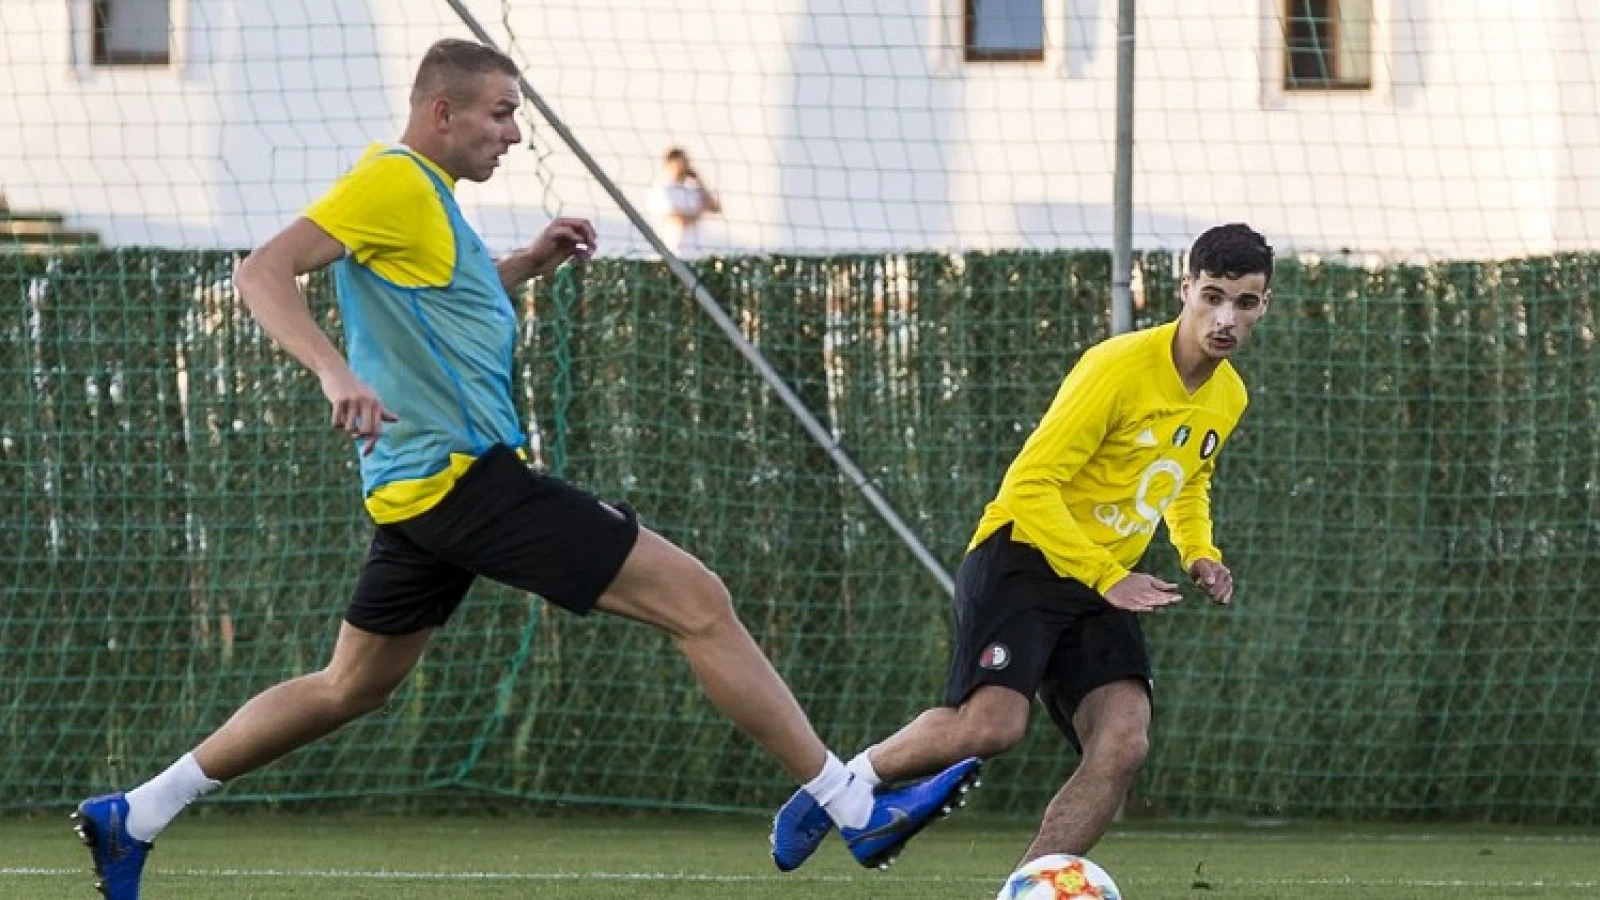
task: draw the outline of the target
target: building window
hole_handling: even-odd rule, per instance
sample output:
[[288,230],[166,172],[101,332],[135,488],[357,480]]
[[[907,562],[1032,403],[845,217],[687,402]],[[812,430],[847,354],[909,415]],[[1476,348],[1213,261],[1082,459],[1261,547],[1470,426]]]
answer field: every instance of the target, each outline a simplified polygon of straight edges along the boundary
[[170,63],[172,26],[169,0],[93,0],[93,62],[97,65],[165,65]]
[[965,58],[970,61],[1043,61],[1045,45],[1043,0],[965,0]]
[[1286,0],[1284,20],[1285,72],[1284,89],[1300,91],[1366,89],[1371,88],[1373,0]]

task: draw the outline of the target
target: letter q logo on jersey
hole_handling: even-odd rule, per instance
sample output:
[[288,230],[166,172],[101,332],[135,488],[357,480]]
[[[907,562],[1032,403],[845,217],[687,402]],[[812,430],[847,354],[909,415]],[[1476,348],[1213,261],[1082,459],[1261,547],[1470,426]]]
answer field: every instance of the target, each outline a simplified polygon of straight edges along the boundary
[[1153,524],[1181,491],[1186,479],[1182,466],[1174,460],[1163,458],[1151,464],[1143,472],[1135,499],[1135,509],[1142,518]]
[[1133,500],[1134,509],[1131,513],[1119,504],[1107,503],[1097,504],[1092,511],[1097,522],[1126,537],[1132,534],[1153,532],[1156,522],[1181,491],[1187,478],[1180,463],[1164,458],[1151,463],[1143,472]]

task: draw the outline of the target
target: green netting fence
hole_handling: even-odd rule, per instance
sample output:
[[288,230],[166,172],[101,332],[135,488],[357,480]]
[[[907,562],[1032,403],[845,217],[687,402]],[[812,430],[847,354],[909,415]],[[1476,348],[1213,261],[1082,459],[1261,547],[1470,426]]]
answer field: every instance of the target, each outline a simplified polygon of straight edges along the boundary
[[[1600,824],[1600,432],[1600,256],[1376,269],[1284,263],[1272,312],[1240,363],[1254,400],[1215,480],[1217,530],[1240,586],[1232,611],[1193,602],[1147,621],[1157,665],[1156,744],[1129,811],[1148,816],[1255,815]],[[256,690],[323,664],[367,539],[352,452],[330,428],[316,382],[265,339],[231,291],[228,253],[128,249],[0,257],[0,809],[48,809],[149,775],[196,742]],[[940,698],[948,645],[946,597],[657,262],[603,260],[530,296],[520,375],[540,464],[641,510],[646,523],[705,559],[729,583],[740,611],[834,747],[849,754]],[[1105,336],[1110,259],[1098,251],[711,259],[697,265],[706,284],[942,560],[954,566],[984,502],[1079,352]],[[518,798],[645,807],[768,810],[790,790],[781,773],[714,713],[665,639],[633,624],[550,614],[538,599],[481,585],[387,709],[224,790],[219,801],[413,797],[463,790]],[[977,804],[988,811],[1034,816],[1076,761],[1041,715],[1025,747],[998,762]],[[1156,254],[1139,259],[1149,325],[1175,313],[1175,260]],[[331,330],[338,327],[327,280],[311,280],[312,305]],[[1158,540],[1149,566],[1176,575],[1170,550]]]

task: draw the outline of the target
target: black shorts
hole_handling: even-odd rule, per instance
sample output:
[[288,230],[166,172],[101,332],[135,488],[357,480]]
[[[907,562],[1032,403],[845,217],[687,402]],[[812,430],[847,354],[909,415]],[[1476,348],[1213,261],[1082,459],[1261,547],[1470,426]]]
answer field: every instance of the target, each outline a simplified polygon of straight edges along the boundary
[[1030,697],[1037,695],[1062,733],[1081,752],[1081,744],[1072,726],[1072,715],[1085,696],[1094,689],[1122,679],[1137,679],[1150,689],[1151,665],[1141,626],[1135,614],[1110,606],[1096,591],[1080,582],[1057,575],[1038,548],[1012,540],[1010,525],[998,530],[965,556],[956,574],[955,643],[946,686],[945,705],[958,707],[978,686],[1002,685]]
[[623,505],[612,506],[565,482],[536,473],[512,450],[498,444],[474,462],[438,505],[406,521],[377,526],[344,620],[365,631],[390,635],[407,634],[446,623],[478,575],[535,594],[581,615],[590,611],[617,574],[638,539],[639,527],[634,511]]

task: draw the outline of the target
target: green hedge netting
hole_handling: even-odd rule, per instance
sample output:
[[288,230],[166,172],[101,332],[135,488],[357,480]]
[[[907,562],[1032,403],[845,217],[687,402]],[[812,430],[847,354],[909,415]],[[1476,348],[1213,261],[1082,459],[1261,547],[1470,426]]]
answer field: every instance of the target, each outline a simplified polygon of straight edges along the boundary
[[[1254,399],[1214,482],[1218,535],[1239,580],[1236,608],[1220,612],[1197,601],[1147,621],[1158,673],[1154,752],[1136,790],[1135,812],[1156,815],[1244,814],[1600,823],[1600,607],[1591,590],[1600,576],[1600,256],[1378,269],[1283,263],[1272,310],[1240,364]],[[230,253],[125,249],[0,258],[0,495],[5,499],[0,614],[0,808],[41,809],[147,776],[197,741],[257,689],[323,664],[368,537],[351,450],[330,428],[315,380],[266,340],[232,292]],[[948,645],[946,597],[659,262],[600,260],[534,296],[518,373],[542,465],[640,510],[646,523],[703,558],[728,582],[740,611],[834,747],[847,755],[940,698]],[[1110,259],[1102,252],[739,258],[698,264],[709,289],[944,562],[952,568],[998,479],[1079,353],[1105,336]],[[709,708],[668,642],[641,626],[547,613],[537,599],[480,586],[388,709],[229,788],[222,799],[337,798],[464,788],[517,797],[649,806],[768,809],[790,789],[780,771]],[[1033,816],[1076,761],[1041,715],[1025,748],[996,763],[979,806]],[[1174,260],[1143,256],[1144,326],[1176,312]],[[328,280],[309,284],[317,316],[337,330]],[[1158,540],[1148,565],[1175,576],[1171,551]]]

